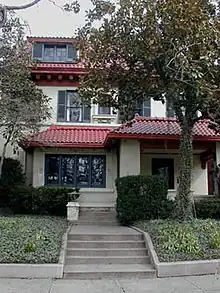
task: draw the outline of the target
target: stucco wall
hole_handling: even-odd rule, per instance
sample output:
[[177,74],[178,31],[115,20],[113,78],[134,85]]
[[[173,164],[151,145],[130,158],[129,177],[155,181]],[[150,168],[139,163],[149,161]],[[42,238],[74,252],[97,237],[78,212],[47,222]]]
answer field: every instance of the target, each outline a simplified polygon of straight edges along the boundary
[[[194,191],[194,196],[208,195],[208,186],[207,169],[202,169],[199,155],[194,155],[193,161],[192,180],[192,191]],[[170,158],[174,159],[174,187],[176,190],[178,186],[179,168],[179,158],[178,154],[141,154],[141,174],[150,175],[151,175],[152,165],[151,167],[152,162],[152,158]]]
[[120,177],[122,177],[130,175],[139,175],[140,173],[140,144],[138,140],[121,140],[120,143],[120,157],[119,170]]
[[106,155],[106,188],[85,188],[81,189],[81,193],[80,202],[83,204],[96,203],[113,205],[116,200],[115,180],[117,177],[117,157],[116,152],[112,151],[98,150],[99,149],[94,150],[76,149],[77,150],[71,149],[44,149],[36,148],[33,155],[33,186],[37,187],[38,186],[43,186],[44,184],[45,154],[86,154],[91,155],[95,154]]

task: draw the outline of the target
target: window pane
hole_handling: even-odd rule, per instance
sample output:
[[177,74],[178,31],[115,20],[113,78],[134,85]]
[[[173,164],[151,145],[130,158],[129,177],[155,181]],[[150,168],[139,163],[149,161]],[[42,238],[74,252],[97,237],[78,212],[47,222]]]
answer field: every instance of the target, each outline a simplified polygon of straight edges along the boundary
[[67,118],[68,118],[67,120],[71,122],[81,122],[82,120],[82,108],[71,108],[67,107]]
[[148,117],[152,116],[151,115],[151,109],[149,108],[143,108],[143,116]]
[[168,183],[168,188],[170,189],[174,189],[174,159],[154,159],[153,157],[152,162],[152,175],[156,175],[165,179]]
[[58,156],[47,156],[46,159],[46,170],[45,174],[46,184],[51,185],[58,185],[59,183],[59,173],[60,157]]
[[33,43],[33,58],[40,59],[42,58],[42,54],[43,44],[39,43],[35,43],[34,45]]
[[105,157],[103,156],[93,156],[91,160],[91,183],[92,187],[104,187],[105,185]]
[[89,179],[90,175],[89,166],[89,156],[77,156],[77,169],[76,173],[77,179],[76,186],[79,187],[89,187]]
[[74,156],[63,156],[62,159],[61,171],[62,177],[62,185],[70,185],[74,186],[74,182],[75,166],[75,160]]
[[82,120],[82,107],[79,95],[76,91],[71,91],[73,92],[68,91],[67,94],[67,121],[74,122],[81,122]]
[[143,107],[149,107],[150,109],[151,105],[151,99],[149,98],[143,102]]
[[99,114],[110,114],[110,107],[107,107],[99,106],[98,111]]
[[54,61],[54,56],[55,46],[51,45],[44,45],[44,60],[47,61]]
[[84,105],[83,108],[83,122],[90,122],[91,118],[91,110],[90,106]]
[[60,45],[56,46],[56,61],[66,61],[67,50],[65,45]]

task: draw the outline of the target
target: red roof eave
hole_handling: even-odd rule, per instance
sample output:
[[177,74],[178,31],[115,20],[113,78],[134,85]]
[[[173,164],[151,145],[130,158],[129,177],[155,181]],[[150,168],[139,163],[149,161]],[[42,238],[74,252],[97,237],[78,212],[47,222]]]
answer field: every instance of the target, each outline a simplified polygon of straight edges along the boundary
[[69,143],[46,143],[30,142],[31,143],[27,144],[26,148],[33,147],[50,147],[67,148],[104,148],[104,144],[88,143],[81,143],[77,144]]
[[[105,146],[108,145],[109,141],[112,139],[135,139],[142,140],[146,139],[151,140],[180,140],[180,136],[174,135],[156,135],[150,134],[152,135],[145,134],[141,134],[123,133],[109,133],[106,138],[104,144]],[[220,141],[220,137],[208,137],[200,136],[196,136],[192,138],[194,141],[209,142],[207,141],[213,142]]]

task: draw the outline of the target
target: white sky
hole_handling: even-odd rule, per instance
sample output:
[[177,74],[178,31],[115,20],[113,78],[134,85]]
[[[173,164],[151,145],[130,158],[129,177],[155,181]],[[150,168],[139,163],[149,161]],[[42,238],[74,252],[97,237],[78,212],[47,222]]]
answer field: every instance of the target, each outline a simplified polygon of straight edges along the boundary
[[[74,32],[76,28],[83,25],[85,20],[85,11],[92,7],[91,6],[90,0],[80,0],[81,7],[81,11],[78,15],[73,12],[64,12],[59,8],[54,5],[48,0],[41,0],[40,3],[28,9],[17,12],[17,15],[27,22],[28,22],[30,29],[27,33],[28,35],[39,36],[73,36]],[[11,5],[17,5],[29,3],[32,1],[30,0],[0,0],[0,4]],[[61,6],[71,0],[52,0]]]

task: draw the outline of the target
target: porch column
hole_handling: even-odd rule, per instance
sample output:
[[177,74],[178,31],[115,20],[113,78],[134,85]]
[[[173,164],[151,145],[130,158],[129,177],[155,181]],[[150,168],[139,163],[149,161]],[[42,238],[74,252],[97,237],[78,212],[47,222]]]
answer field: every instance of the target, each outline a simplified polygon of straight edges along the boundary
[[122,177],[130,175],[139,175],[140,173],[140,142],[137,140],[121,140],[120,145],[120,156],[119,173],[120,177]]
[[218,142],[216,142],[216,163],[217,165],[220,164],[220,143]]

